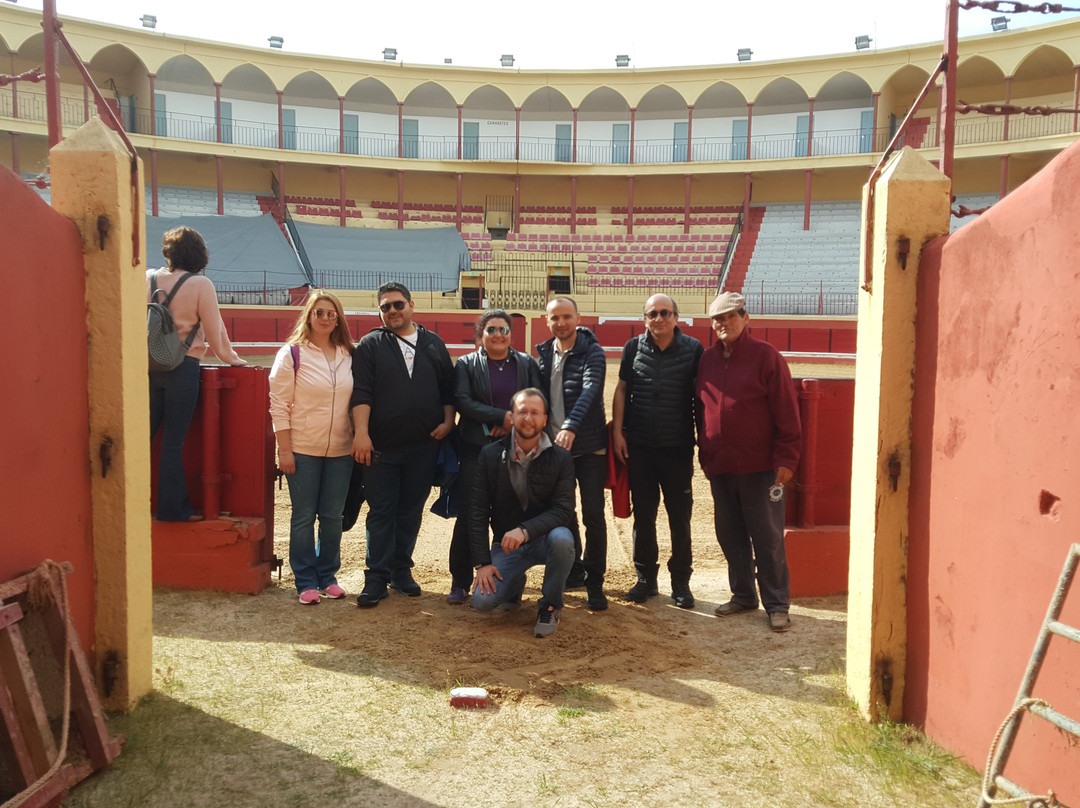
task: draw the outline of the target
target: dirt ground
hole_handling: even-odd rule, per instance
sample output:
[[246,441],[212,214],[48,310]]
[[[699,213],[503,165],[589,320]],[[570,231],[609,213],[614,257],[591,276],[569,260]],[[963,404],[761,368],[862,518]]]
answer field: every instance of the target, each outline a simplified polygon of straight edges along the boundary
[[[622,597],[633,583],[630,520],[615,519],[608,507],[610,610],[589,612],[583,590],[569,592],[557,635],[543,640],[532,637],[540,572],[530,579],[523,610],[483,615],[445,602],[451,522],[426,514],[415,554],[419,599],[393,593],[374,610],[354,606],[363,581],[363,521],[345,536],[340,581],[353,597],[302,608],[288,571],[258,597],[159,590],[155,592],[155,693],[130,715],[114,717],[111,727],[127,736],[126,752],[111,767],[77,788],[67,804],[81,806],[294,806],[338,804],[352,806],[917,806],[972,805],[978,797],[975,773],[902,727],[873,728],[859,720],[844,693],[845,597],[802,599],[792,605],[793,630],[783,635],[769,632],[764,611],[721,620],[712,610],[728,598],[724,560],[713,535],[707,482],[695,476],[693,610],[675,609],[663,570],[660,595],[639,606]],[[491,693],[487,709],[451,709],[448,692],[456,685],[483,686]],[[277,495],[276,553],[287,558],[288,498],[283,490]]]

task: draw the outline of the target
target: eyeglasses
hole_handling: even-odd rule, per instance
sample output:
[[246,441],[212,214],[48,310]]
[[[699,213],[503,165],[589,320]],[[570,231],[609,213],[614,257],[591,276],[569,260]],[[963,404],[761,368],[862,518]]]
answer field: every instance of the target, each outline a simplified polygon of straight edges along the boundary
[[668,309],[662,309],[660,310],[653,310],[646,312],[646,318],[650,320],[655,320],[658,318],[666,320],[673,316],[674,312]]
[[319,320],[326,319],[330,321],[335,321],[338,317],[336,310],[322,310],[316,309],[312,311],[315,319]]
[[396,311],[400,311],[404,310],[408,302],[404,300],[396,300],[391,302],[380,304],[379,308],[381,312],[386,313],[393,309]]
[[511,333],[511,326],[488,326],[485,330],[485,335],[492,336],[497,334],[508,335]]

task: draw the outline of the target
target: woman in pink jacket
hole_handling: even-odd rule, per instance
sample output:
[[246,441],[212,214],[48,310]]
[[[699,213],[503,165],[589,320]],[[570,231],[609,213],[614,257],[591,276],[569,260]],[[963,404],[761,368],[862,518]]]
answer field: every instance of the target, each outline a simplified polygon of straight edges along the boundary
[[204,517],[196,512],[189,498],[182,456],[187,431],[196,408],[200,387],[200,362],[210,348],[223,363],[237,366],[247,364],[233,350],[220,314],[214,284],[202,273],[209,261],[208,249],[201,235],[191,227],[176,227],[163,234],[162,251],[168,269],[147,270],[147,302],[154,297],[160,302],[185,275],[191,274],[168,305],[182,343],[197,329],[184,360],[172,371],[149,373],[150,415],[150,433],[152,438],[159,428],[163,429],[157,491],[157,519],[163,521],[199,521]]
[[[278,447],[279,467],[287,476],[292,508],[289,559],[301,605],[317,605],[321,594],[330,599],[340,599],[346,594],[335,579],[339,569],[343,511],[354,463],[352,456],[353,435],[348,406],[353,386],[351,364],[354,347],[339,300],[329,292],[318,290],[311,293],[294,330],[276,356],[270,375],[270,411]],[[314,528],[317,515],[319,523],[317,543]]]

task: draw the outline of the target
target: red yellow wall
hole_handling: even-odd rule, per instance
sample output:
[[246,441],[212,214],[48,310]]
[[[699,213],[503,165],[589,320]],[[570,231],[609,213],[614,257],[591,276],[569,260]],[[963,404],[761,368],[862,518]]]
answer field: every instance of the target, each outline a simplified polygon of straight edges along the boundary
[[[1080,540],[1077,473],[1080,469],[1080,159],[1080,144],[1075,144],[977,221],[932,244],[920,266],[913,419],[909,563],[907,583],[909,640],[905,715],[935,740],[981,769],[996,729],[1011,708],[1070,544]],[[1044,723],[1025,719],[1005,775],[1037,794],[1052,786],[1063,803],[1080,805],[1080,748]],[[1035,693],[1071,717],[1080,718],[1080,647],[1055,637]],[[1065,604],[1064,622],[1080,627],[1080,583]]]
[[4,530],[0,532],[0,580],[8,580],[48,559],[72,562],[75,571],[68,579],[70,607],[82,646],[89,651],[94,643],[94,582],[88,448],[89,443],[86,309],[82,243],[74,224],[54,211],[9,170],[0,167],[0,284],[4,290],[5,341],[2,404],[4,429],[0,430],[1,486]]

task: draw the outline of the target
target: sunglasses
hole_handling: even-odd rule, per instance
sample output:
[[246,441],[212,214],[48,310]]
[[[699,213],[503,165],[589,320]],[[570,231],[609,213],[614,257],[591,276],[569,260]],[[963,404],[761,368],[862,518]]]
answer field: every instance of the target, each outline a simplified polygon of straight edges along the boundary
[[315,319],[319,320],[326,319],[330,321],[335,321],[338,317],[337,311],[331,310],[320,310],[316,309],[312,311]]
[[509,335],[511,332],[511,326],[488,326],[485,330],[486,335],[491,336],[498,334],[504,335]]
[[672,316],[674,312],[668,309],[663,309],[659,310],[653,310],[646,312],[646,318],[650,320],[663,319],[668,319]]
[[396,300],[391,302],[380,304],[379,308],[381,312],[386,313],[393,309],[396,311],[401,311],[405,309],[408,301],[400,300]]

